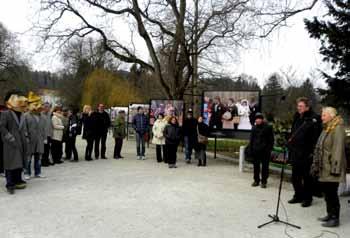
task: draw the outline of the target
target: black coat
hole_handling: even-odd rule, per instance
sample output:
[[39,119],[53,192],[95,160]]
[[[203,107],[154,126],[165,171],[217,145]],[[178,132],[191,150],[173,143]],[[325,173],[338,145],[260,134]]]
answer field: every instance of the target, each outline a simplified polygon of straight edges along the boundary
[[272,150],[274,145],[274,134],[272,126],[271,126],[264,122],[263,124],[259,125],[255,125],[252,129],[250,139],[250,152],[253,157],[255,157],[261,155],[265,155],[270,154]]
[[182,127],[183,129],[183,136],[187,136],[192,138],[196,138],[197,134],[197,125],[198,123],[196,119],[192,117],[193,118],[187,118],[185,119]]
[[82,114],[83,133],[83,139],[85,139],[87,140],[95,138],[95,129],[94,118],[92,116],[85,113]]
[[212,107],[212,114],[210,119],[210,123],[209,123],[211,128],[216,129],[222,129],[223,126],[222,117],[226,110],[225,109],[224,105],[220,103],[221,104],[213,104]]
[[312,161],[312,154],[318,139],[322,131],[322,124],[320,116],[315,113],[311,110],[301,115],[299,113],[295,113],[292,125],[291,134],[288,145],[290,152],[290,158],[293,163],[302,163],[306,162],[311,165]]
[[166,126],[164,130],[164,136],[166,140],[166,144],[173,145],[177,145],[180,143],[181,137],[181,128],[177,125],[170,124]]
[[93,112],[91,116],[92,116],[95,126],[95,132],[96,136],[100,136],[104,135],[108,133],[108,130],[111,125],[111,122],[110,117],[108,113],[104,111],[105,112],[99,113],[101,112]]

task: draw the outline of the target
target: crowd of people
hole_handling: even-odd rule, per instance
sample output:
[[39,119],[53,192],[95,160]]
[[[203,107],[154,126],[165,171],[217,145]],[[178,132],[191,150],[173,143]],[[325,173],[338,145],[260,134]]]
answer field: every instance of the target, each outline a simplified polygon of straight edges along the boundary
[[[48,103],[43,104],[40,97],[31,92],[27,96],[17,91],[11,91],[5,97],[6,109],[2,108],[0,116],[1,151],[0,166],[0,171],[6,178],[6,187],[9,194],[14,194],[16,189],[24,189],[31,178],[44,178],[41,168],[63,163],[65,159],[74,162],[79,162],[79,157],[76,142],[77,136],[82,134],[82,138],[86,141],[85,160],[90,161],[100,159],[106,159],[106,143],[109,130],[111,129],[115,141],[113,159],[122,159],[122,147],[126,132],[127,123],[125,111],[119,111],[117,116],[112,122],[102,103],[94,111],[90,105],[85,105],[81,114],[78,110],[62,108],[61,104],[53,107]],[[343,120],[334,108],[328,107],[323,108],[321,117],[313,111],[307,98],[300,98],[297,102],[297,107],[288,141],[286,145],[292,166],[292,182],[295,193],[289,204],[300,204],[304,208],[312,205],[313,196],[324,193],[328,215],[319,219],[324,227],[334,227],[339,226],[340,205],[338,194],[339,183],[345,182],[346,169],[345,146],[345,132]],[[156,147],[156,158],[159,163],[163,162],[167,163],[170,169],[176,168],[178,146],[182,140],[185,148],[185,160],[189,165],[192,161],[192,152],[195,151],[195,158],[198,162],[198,166],[207,166],[206,151],[211,128],[205,122],[202,116],[195,118],[191,109],[187,113],[181,128],[176,117],[159,113],[157,118],[152,128],[152,142]],[[274,136],[273,127],[266,121],[261,113],[254,113],[253,126],[247,151],[253,159],[254,167],[254,181],[252,186],[266,188],[269,175],[269,164],[274,143]],[[139,106],[132,120],[132,126],[136,134],[136,160],[146,160],[146,142],[149,138],[150,124],[143,107]],[[34,176],[32,176],[32,162],[34,166]]]

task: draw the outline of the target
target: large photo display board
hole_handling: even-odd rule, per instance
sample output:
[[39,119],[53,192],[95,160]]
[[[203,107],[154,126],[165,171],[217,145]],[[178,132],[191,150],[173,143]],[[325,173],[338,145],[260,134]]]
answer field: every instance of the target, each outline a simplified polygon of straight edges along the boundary
[[124,111],[127,116],[128,112],[128,107],[111,107],[109,111],[110,115],[111,121],[114,121],[118,115],[118,114],[120,111]]
[[148,118],[149,116],[149,111],[150,105],[148,104],[131,103],[130,103],[129,106],[128,123],[130,123],[131,124],[135,115],[139,112],[137,111],[138,107],[142,107],[144,109],[144,113]]
[[178,120],[180,126],[182,126],[184,113],[184,101],[180,100],[151,100],[150,117],[150,124],[153,125],[155,121],[159,114],[163,114],[165,116],[176,116]]
[[254,118],[256,113],[260,110],[260,104],[259,100],[260,96],[260,91],[205,91],[203,95],[202,114],[205,120],[205,123],[210,126],[211,129],[218,130],[251,130],[255,120]]

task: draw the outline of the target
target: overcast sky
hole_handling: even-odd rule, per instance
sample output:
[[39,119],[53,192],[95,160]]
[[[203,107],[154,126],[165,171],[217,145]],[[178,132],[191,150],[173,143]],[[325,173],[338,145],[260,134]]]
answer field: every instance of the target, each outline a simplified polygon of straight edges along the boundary
[[[239,62],[227,62],[225,65],[226,71],[233,75],[244,73],[255,76],[261,85],[271,73],[291,68],[296,71],[299,76],[304,78],[308,76],[311,71],[315,71],[316,69],[325,67],[318,52],[319,44],[316,40],[310,39],[308,34],[304,27],[303,18],[310,18],[316,15],[320,15],[322,11],[322,6],[316,6],[313,10],[294,17],[288,21],[290,27],[282,29],[274,33],[271,39],[252,43],[252,49],[242,51]],[[16,33],[23,52],[27,57],[33,69],[55,71],[61,66],[59,57],[52,57],[52,53],[48,54],[44,52],[34,53],[37,46],[38,40],[30,29],[34,21],[33,17],[37,8],[31,6],[28,0],[0,0],[0,20],[11,32]],[[324,82],[321,78],[315,86],[324,86]]]

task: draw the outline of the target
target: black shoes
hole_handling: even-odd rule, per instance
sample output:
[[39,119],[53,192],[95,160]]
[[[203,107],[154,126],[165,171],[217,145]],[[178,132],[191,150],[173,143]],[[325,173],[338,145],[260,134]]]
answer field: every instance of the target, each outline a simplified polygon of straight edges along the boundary
[[331,216],[330,215],[326,215],[328,216],[318,218],[317,220],[321,222],[328,222],[331,218]]
[[253,182],[251,186],[254,187],[255,187],[259,186],[259,182]]
[[304,200],[301,205],[302,207],[306,208],[311,206],[312,204],[312,200]]
[[15,192],[15,188],[13,187],[7,187],[7,192],[11,195],[13,195]]
[[256,182],[256,181],[252,183],[251,186],[254,187],[258,187],[260,185],[260,187],[265,189],[266,187],[267,189],[267,184],[265,183],[261,183],[261,186],[260,183],[261,182]]
[[295,197],[292,198],[292,199],[287,202],[290,204],[294,204],[301,203],[304,201]]
[[331,218],[327,221],[323,223],[322,224],[323,227],[329,228],[338,227],[339,225],[339,220],[338,218],[330,217]]

